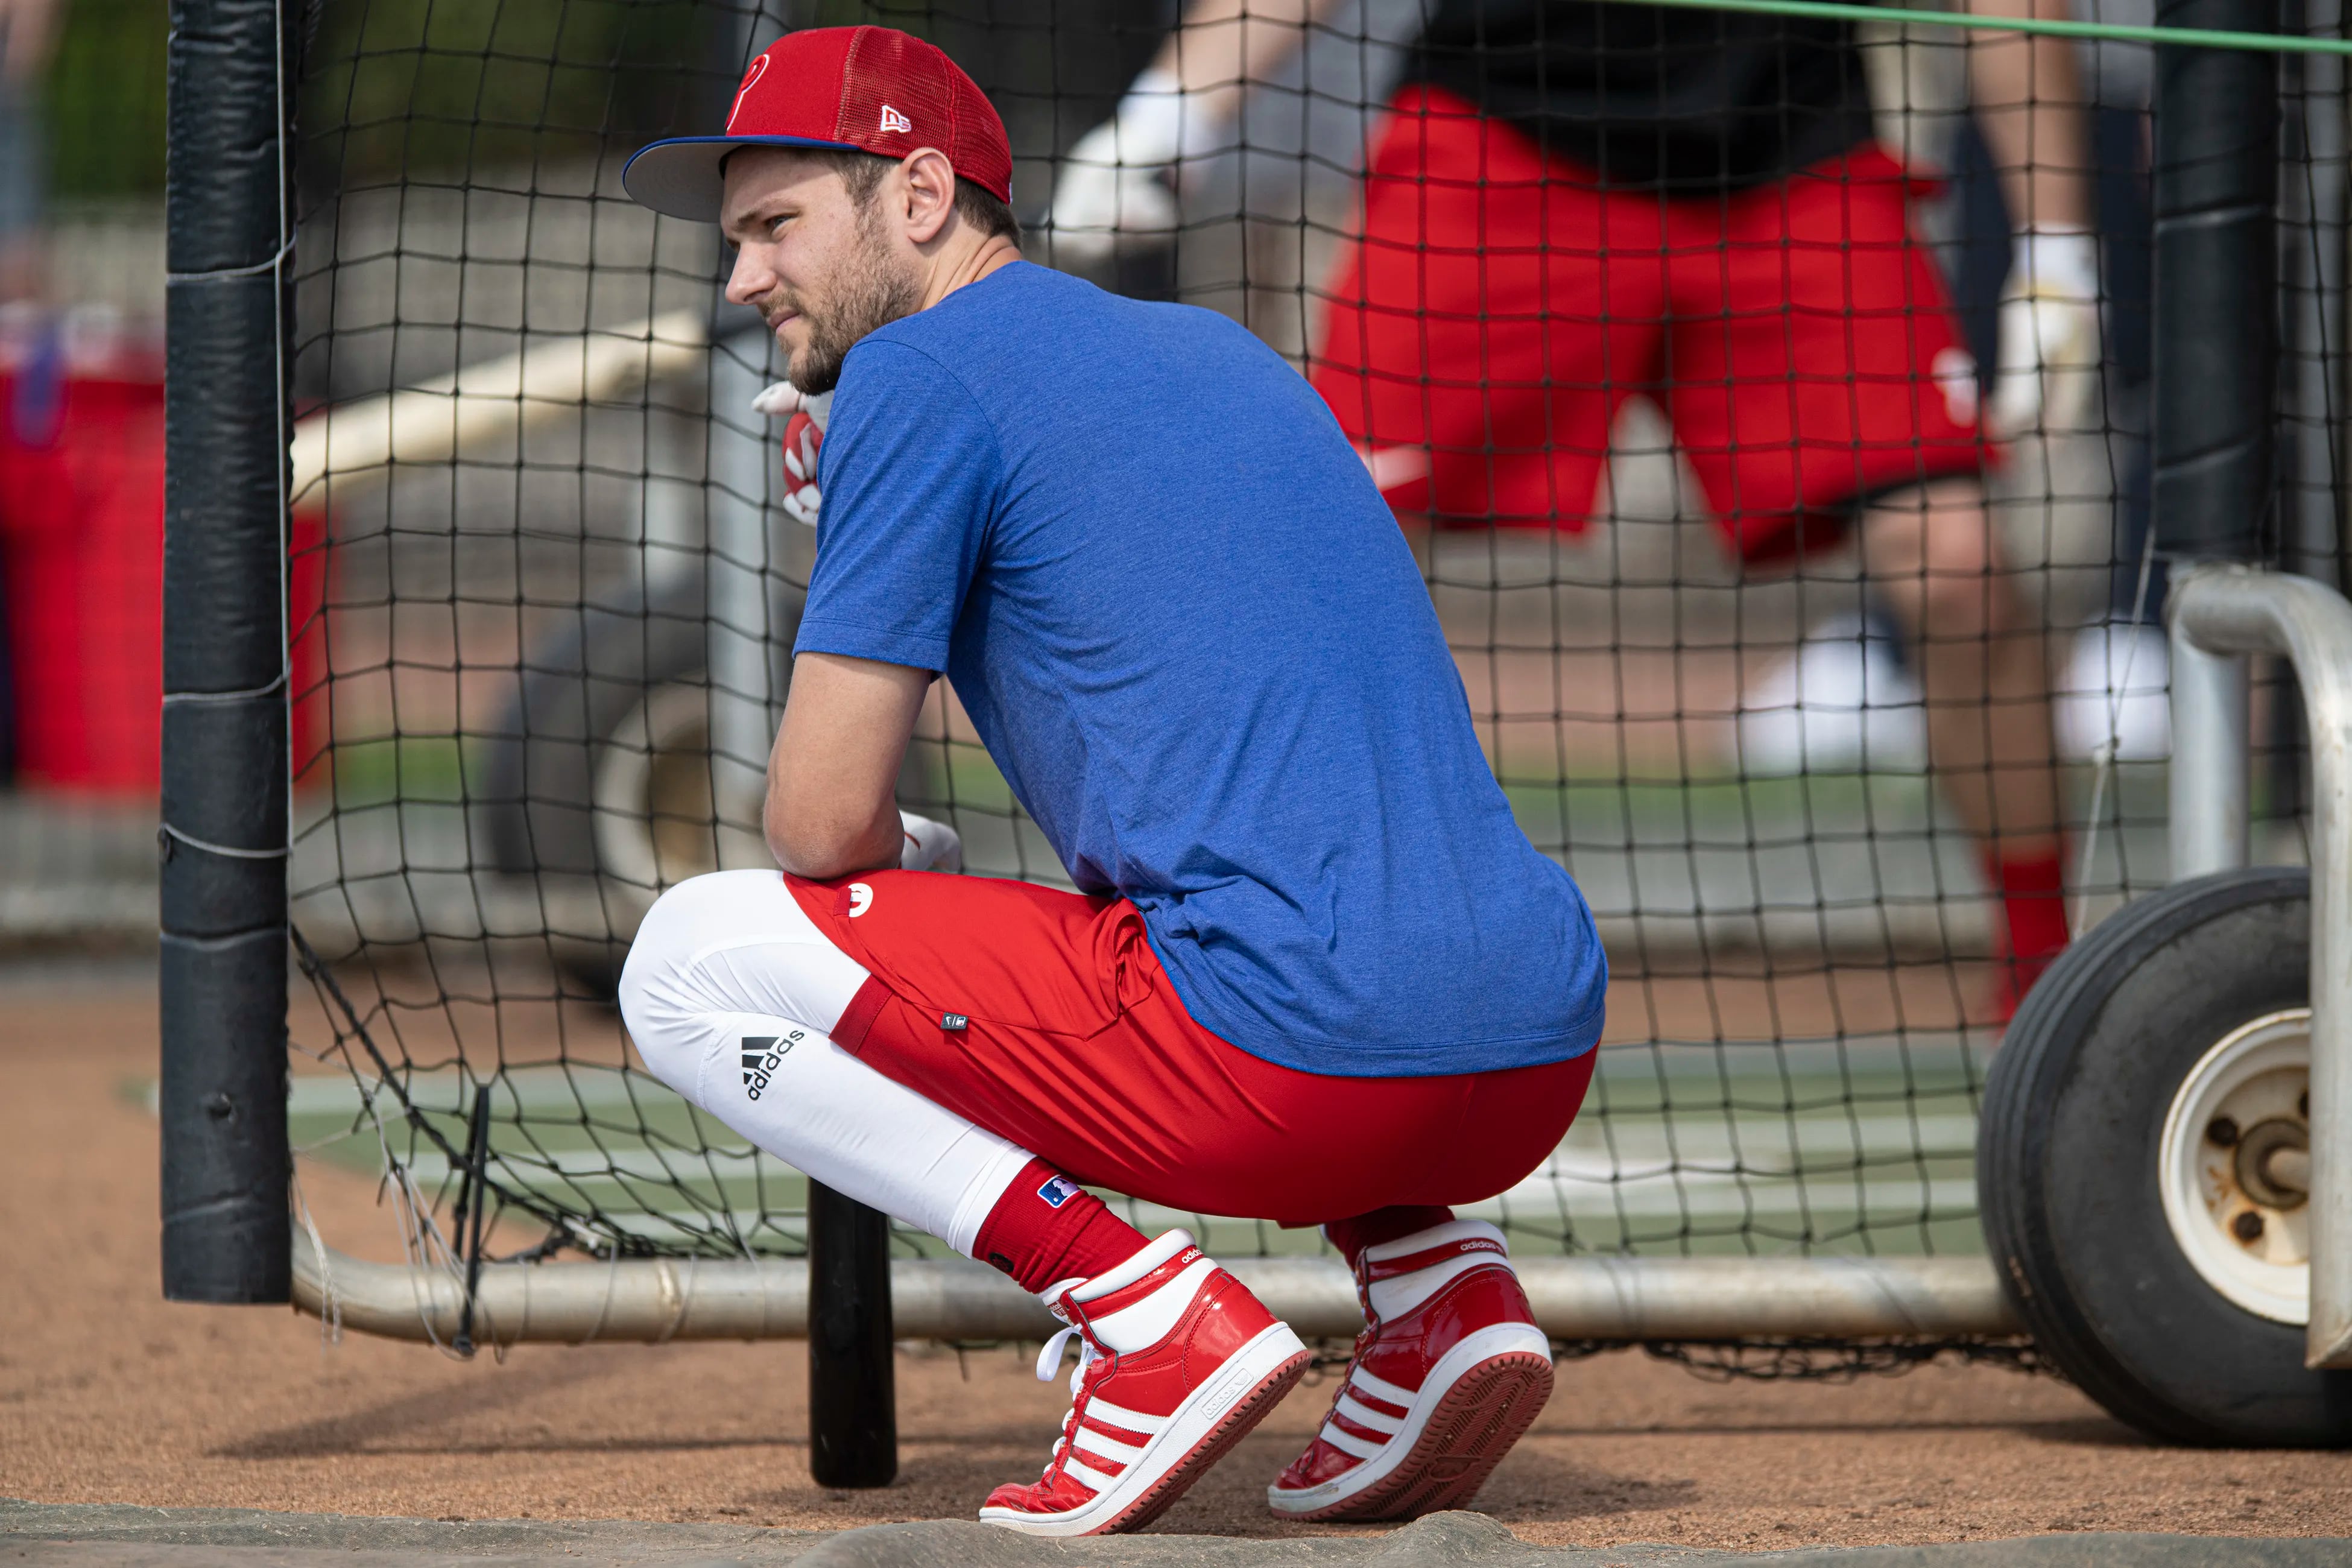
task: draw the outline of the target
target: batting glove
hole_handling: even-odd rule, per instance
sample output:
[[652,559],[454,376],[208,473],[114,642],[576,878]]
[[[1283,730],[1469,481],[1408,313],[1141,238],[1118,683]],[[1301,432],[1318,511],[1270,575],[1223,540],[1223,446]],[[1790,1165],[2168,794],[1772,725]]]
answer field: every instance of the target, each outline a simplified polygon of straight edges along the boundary
[[751,408],[761,415],[787,419],[783,436],[786,483],[780,505],[792,519],[812,527],[817,524],[822,496],[817,481],[819,454],[833,394],[803,395],[788,382],[772,384],[752,399]]
[[963,868],[960,837],[947,825],[901,810],[900,816],[905,839],[900,860],[900,869],[959,873]]
[[1107,258],[1120,235],[1168,234],[1179,226],[1176,167],[1181,159],[1206,152],[1221,140],[1223,126],[1197,101],[1190,103],[1174,76],[1150,68],[1138,77],[1112,119],[1083,136],[1062,163],[1050,213],[1054,241],[1059,255],[1084,263]]
[[2018,238],[1999,314],[1998,366],[1987,421],[1990,433],[2006,440],[2039,428],[2049,433],[2079,428],[2088,417],[2102,356],[2097,242],[2089,232],[2044,228],[2028,232]]

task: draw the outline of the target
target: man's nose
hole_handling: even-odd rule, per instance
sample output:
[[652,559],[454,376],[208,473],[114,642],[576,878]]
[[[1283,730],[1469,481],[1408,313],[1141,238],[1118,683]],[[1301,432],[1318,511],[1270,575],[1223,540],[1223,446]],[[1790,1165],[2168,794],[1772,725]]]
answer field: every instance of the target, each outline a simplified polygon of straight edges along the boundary
[[773,279],[756,246],[744,246],[739,249],[726,289],[726,297],[730,302],[740,305],[752,305],[772,288]]

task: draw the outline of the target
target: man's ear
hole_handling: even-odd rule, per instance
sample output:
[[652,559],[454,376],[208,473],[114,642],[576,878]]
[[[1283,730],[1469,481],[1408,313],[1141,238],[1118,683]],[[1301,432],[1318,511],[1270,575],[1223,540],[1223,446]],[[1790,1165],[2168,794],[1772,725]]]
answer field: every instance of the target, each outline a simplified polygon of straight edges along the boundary
[[951,162],[938,148],[919,148],[901,162],[901,172],[904,178],[908,238],[918,246],[929,244],[945,231],[954,209],[955,176]]

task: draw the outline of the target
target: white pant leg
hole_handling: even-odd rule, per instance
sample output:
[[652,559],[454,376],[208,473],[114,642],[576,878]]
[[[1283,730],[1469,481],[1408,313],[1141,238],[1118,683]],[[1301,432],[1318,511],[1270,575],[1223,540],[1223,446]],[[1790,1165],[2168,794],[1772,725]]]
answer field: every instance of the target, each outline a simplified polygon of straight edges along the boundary
[[650,1072],[746,1139],[828,1187],[939,1237],[969,1256],[983,1219],[1029,1159],[1029,1153],[874,1070],[835,1044],[829,1034],[868,975],[809,921],[777,872],[744,870],[698,876],[668,890],[648,913],[632,947],[620,984],[620,1005],[633,1041]]

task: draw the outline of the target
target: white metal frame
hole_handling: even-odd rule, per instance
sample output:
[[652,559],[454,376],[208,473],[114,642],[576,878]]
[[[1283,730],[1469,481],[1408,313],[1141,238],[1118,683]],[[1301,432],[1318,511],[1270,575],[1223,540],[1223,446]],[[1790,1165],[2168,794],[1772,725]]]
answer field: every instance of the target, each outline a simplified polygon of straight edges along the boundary
[[[2020,1333],[1990,1260],[1980,1258],[1583,1258],[1515,1259],[1538,1324],[1553,1338],[1593,1341],[1932,1338]],[[478,1342],[791,1339],[807,1336],[808,1268],[803,1259],[658,1259],[485,1266],[475,1300],[473,1336]],[[315,1246],[299,1228],[294,1246],[295,1303],[302,1310],[370,1335],[447,1342],[457,1338],[465,1307],[464,1279],[449,1270],[361,1261]],[[1061,1326],[1031,1294],[984,1264],[960,1259],[894,1261],[890,1281],[895,1337],[967,1341],[1045,1338]],[[1307,1339],[1350,1338],[1363,1327],[1351,1275],[1336,1259],[1325,1258],[1236,1258],[1226,1265],[1275,1313]]]
[[2311,755],[2311,1081],[2310,1308],[2305,1359],[2312,1369],[2352,1369],[2352,1155],[2341,1131],[2352,1110],[2352,602],[2315,580],[2236,565],[2208,564],[2179,572],[2169,595],[2174,749],[2169,803],[2173,875],[2178,880],[2242,866],[2248,859],[2246,654],[2270,652],[2290,661],[2304,694]]

